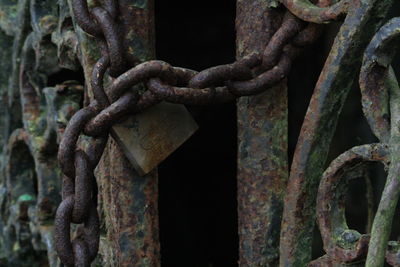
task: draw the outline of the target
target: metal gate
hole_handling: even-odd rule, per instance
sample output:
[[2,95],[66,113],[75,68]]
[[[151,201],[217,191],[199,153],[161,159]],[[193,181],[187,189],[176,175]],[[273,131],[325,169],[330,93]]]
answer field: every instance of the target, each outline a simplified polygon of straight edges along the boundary
[[[0,266],[33,266],[162,266],[158,216],[158,166],[197,131],[198,126],[187,108],[200,105],[202,109],[236,101],[237,117],[237,182],[238,266],[385,266],[400,266],[400,242],[390,240],[399,195],[400,147],[400,92],[392,62],[399,45],[400,19],[388,14],[396,13],[394,0],[318,0],[236,0],[236,61],[196,71],[155,59],[154,0],[0,0],[0,89],[2,100],[0,111],[1,128],[0,223]],[[292,67],[311,45],[328,39],[326,28],[333,24],[337,26],[332,44],[312,94],[293,154],[289,155],[289,125],[288,80],[296,69]],[[376,142],[354,146],[328,163],[335,130],[347,97],[352,90],[360,91],[364,116],[376,138]],[[368,214],[365,234],[349,228],[346,218],[346,198],[350,182],[357,178],[365,178]],[[382,181],[373,162],[381,163],[387,173],[386,182],[375,210],[374,204],[375,184],[371,178],[375,175]],[[316,246],[314,227],[319,230],[325,255],[314,259],[310,250]],[[185,266],[198,266],[195,259]]]

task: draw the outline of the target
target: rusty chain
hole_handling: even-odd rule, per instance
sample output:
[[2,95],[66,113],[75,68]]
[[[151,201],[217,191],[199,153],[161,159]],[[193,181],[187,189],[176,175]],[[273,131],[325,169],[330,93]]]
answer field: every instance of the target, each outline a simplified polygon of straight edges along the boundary
[[[201,105],[231,101],[238,97],[258,94],[267,90],[288,76],[292,63],[303,47],[312,44],[318,37],[322,26],[311,23],[307,24],[288,12],[285,13],[280,26],[262,52],[253,53],[231,64],[217,66],[198,72],[189,69],[174,67],[164,61],[154,60],[140,63],[136,58],[127,54],[122,47],[121,35],[118,20],[118,1],[100,1],[99,5],[89,9],[87,0],[72,0],[72,7],[76,23],[87,33],[95,37],[100,47],[101,57],[93,68],[91,84],[95,100],[75,114],[69,122],[59,147],[58,158],[60,167],[64,175],[62,194],[63,200],[57,210],[55,223],[56,231],[55,235],[56,249],[61,260],[65,265],[86,266],[95,259],[99,245],[99,217],[97,211],[97,187],[94,171],[105,148],[111,126],[123,116],[138,113],[162,101],[191,105]],[[79,141],[81,134],[91,136],[90,145],[81,149]],[[107,70],[113,80],[105,93],[103,79]],[[70,242],[71,223],[80,224],[75,238]],[[148,90],[140,92],[132,87],[142,83],[146,84]],[[330,1],[321,1],[325,4]]]
[[346,15],[351,4],[355,0],[340,0],[332,5],[330,0],[319,0],[317,5],[315,5],[308,0],[281,0],[282,4],[286,6],[288,10],[303,20],[316,23],[326,23],[337,20],[342,17]]

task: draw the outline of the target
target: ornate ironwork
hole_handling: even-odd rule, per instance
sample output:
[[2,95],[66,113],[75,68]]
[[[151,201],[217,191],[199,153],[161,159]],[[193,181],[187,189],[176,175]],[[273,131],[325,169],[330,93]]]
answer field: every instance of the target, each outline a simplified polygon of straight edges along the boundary
[[[163,101],[188,105],[206,105],[231,101],[241,97],[259,95],[278,84],[289,75],[292,64],[303,48],[315,42],[322,32],[323,24],[338,20],[343,21],[313,94],[297,145],[287,186],[283,211],[276,217],[282,220],[279,249],[268,254],[268,264],[279,260],[281,266],[337,266],[349,264],[359,264],[369,266],[383,266],[385,260],[394,267],[400,265],[399,259],[400,247],[397,241],[389,241],[393,217],[400,193],[398,173],[400,169],[399,87],[391,64],[399,43],[400,18],[392,19],[381,27],[394,0],[343,0],[333,4],[328,0],[317,1],[313,4],[307,0],[281,0],[282,6],[272,0],[268,1],[269,13],[265,14],[269,27],[269,39],[260,50],[245,55],[233,63],[213,67],[200,72],[174,66],[159,60],[142,61],[127,51],[123,32],[131,26],[121,14],[124,7],[117,1],[95,1],[89,8],[87,0],[70,0],[72,19],[67,1],[31,0],[7,1],[0,1],[0,40],[0,46],[6,50],[2,54],[0,84],[4,98],[2,143],[7,144],[2,151],[2,168],[0,234],[0,259],[8,259],[5,264],[13,264],[26,254],[38,261],[47,257],[51,266],[59,265],[55,251],[63,264],[70,266],[89,266],[96,258],[100,241],[100,220],[97,208],[99,197],[94,171],[106,147],[111,127],[123,118],[137,114]],[[388,171],[388,177],[370,234],[363,234],[348,228],[344,214],[344,200],[349,180],[361,176],[352,174],[361,166],[370,161],[382,162]],[[335,159],[324,172],[329,145],[344,101],[360,70],[359,80],[364,114],[379,143],[364,145],[352,148]],[[73,21],[96,42],[101,50],[91,72],[91,78],[86,80],[87,91],[77,81],[64,81],[49,87],[48,78],[65,68],[77,71],[79,65],[78,46],[80,33],[75,33]],[[315,218],[321,233],[326,255],[311,262],[310,251]],[[270,239],[272,243],[277,244],[278,235]],[[241,265],[252,265],[243,259]],[[62,189],[59,182],[62,175]]]

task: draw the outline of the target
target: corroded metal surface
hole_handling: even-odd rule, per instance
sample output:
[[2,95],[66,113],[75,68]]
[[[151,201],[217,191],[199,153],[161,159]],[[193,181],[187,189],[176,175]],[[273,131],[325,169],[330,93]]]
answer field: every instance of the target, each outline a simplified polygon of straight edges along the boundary
[[[139,176],[116,143],[111,141],[108,146],[109,154],[105,161],[109,160],[109,165],[105,169],[110,176],[104,176],[101,189],[104,194],[104,208],[111,207],[110,211],[105,213],[109,231],[108,238],[114,250],[113,254],[117,256],[113,259],[109,258],[110,264],[125,266],[160,266],[160,254],[158,218],[158,176],[156,170],[143,177]],[[124,38],[124,49],[132,55],[143,60],[148,60],[154,58],[154,1],[142,1],[122,0],[118,1],[124,27],[124,33],[128,38]]]
[[[106,149],[106,156],[111,153],[112,157],[104,156],[101,161],[97,172],[99,187],[101,209],[104,215],[105,236],[101,238],[100,248],[101,260],[99,261],[112,265],[125,265],[130,264],[155,266],[159,265],[159,258],[157,200],[157,173],[153,172],[145,177],[140,177],[132,167],[118,146],[111,139]],[[150,56],[154,54],[152,45],[152,14],[153,10],[151,1],[136,6],[135,1],[120,1],[121,8],[116,8],[122,12],[126,29],[125,35],[130,37],[125,39],[125,51],[134,51],[139,56]],[[82,52],[81,59],[87,81],[91,80],[93,67],[99,55],[95,40],[75,27]],[[93,99],[91,85],[95,89],[103,84],[98,84],[88,81],[88,98]],[[149,43],[137,50],[132,49],[132,44],[137,44],[142,42]],[[141,28],[133,28],[132,25],[141,25]]]
[[332,162],[323,175],[318,192],[317,201],[317,220],[324,244],[324,250],[328,253],[326,257],[343,264],[359,262],[365,259],[368,249],[369,235],[363,235],[354,230],[348,228],[345,216],[345,198],[347,191],[348,180],[352,179],[351,172],[365,164],[374,161],[383,163],[387,167],[390,162],[389,146],[385,144],[370,144],[356,147],[355,147],[339,156]]
[[[238,205],[240,254],[239,265],[244,266],[257,266],[276,265],[279,260],[279,236],[284,197],[288,173],[287,144],[287,92],[286,81],[282,81],[271,89],[256,96],[241,98],[238,102],[238,195]],[[260,70],[269,69],[278,71],[282,69],[282,73],[277,72],[274,76],[287,77],[292,62],[303,46],[313,43],[318,37],[322,27],[311,23],[308,25],[292,15],[272,8],[270,4],[264,1],[237,1],[237,56],[239,61],[250,57],[263,49],[262,62]],[[274,83],[268,82],[267,72],[250,81],[228,83],[228,88],[231,92],[247,95],[261,92]],[[321,6],[326,5],[330,1],[324,1]]]
[[395,75],[390,65],[394,57],[396,52],[393,48],[398,47],[400,34],[399,26],[400,22],[400,18],[394,18],[382,27],[374,37],[366,50],[362,70],[360,77],[361,87],[365,77],[364,72],[368,73],[376,79],[370,82],[375,86],[375,90],[387,90],[390,97],[390,138],[388,141],[390,145],[390,156],[391,162],[386,182],[373,224],[372,228],[370,245],[366,262],[366,266],[380,266],[384,263],[387,245],[392,227],[392,223],[395,210],[400,194],[399,179],[398,175],[400,170],[400,149],[399,144],[400,140],[399,121],[400,108],[399,104],[400,98],[400,88]]
[[[277,261],[278,257],[279,235],[279,228],[283,206],[283,196],[286,185],[287,174],[287,90],[285,80],[268,92],[258,96],[243,98],[238,101],[238,171],[237,178],[238,202],[239,262],[240,266],[266,266]],[[255,3],[249,6],[249,1],[237,1],[237,54],[238,58],[259,50],[268,42],[276,30],[278,26],[273,24],[282,19],[282,13],[271,11],[265,1],[251,1]],[[274,99],[273,103],[269,99]],[[263,15],[267,12],[267,16]]]
[[[361,65],[362,53],[393,1],[389,0],[341,0],[331,6],[329,1],[283,0],[239,0],[237,11],[237,61],[207,69],[200,72],[172,66],[165,62],[154,60],[154,32],[153,1],[122,0],[118,1],[54,0],[0,0],[0,66],[1,119],[0,226],[0,265],[31,266],[60,265],[54,250],[66,265],[88,266],[94,259],[100,265],[123,266],[160,266],[160,248],[158,239],[157,188],[157,171],[141,177],[127,159],[121,148],[108,134],[113,125],[128,116],[148,110],[162,101],[191,105],[203,105],[238,100],[239,151],[238,156],[238,205],[241,266],[304,266],[309,262],[315,208],[326,255],[312,262],[308,266],[331,266],[362,265],[367,255],[366,266],[382,266],[385,259],[393,266],[398,266],[399,251],[397,242],[388,242],[394,211],[399,195],[398,85],[390,66],[398,42],[399,20],[394,19],[381,29],[366,50],[360,78],[363,108],[372,130],[382,143],[353,148],[332,162],[323,175],[323,170],[330,142],[344,101]],[[316,40],[321,32],[321,26],[309,22],[325,23],[342,18],[347,14],[317,85],[299,139],[288,184],[287,135],[287,88],[285,79],[289,74],[292,63],[303,48]],[[344,216],[344,198],[348,180],[361,176],[354,168],[368,161],[381,161],[389,168],[389,175],[372,229],[371,238],[348,228]],[[64,79],[65,68],[77,74],[83,69],[86,84]],[[316,201],[317,184],[322,177]],[[71,223],[81,224],[76,229]]]
[[392,266],[396,267],[400,266],[400,255],[399,246],[399,242],[393,241],[392,241],[388,243],[388,246],[386,256],[386,262]]
[[[324,4],[323,6],[318,6],[307,0],[280,0],[290,11],[298,17],[306,21],[317,23],[325,23],[333,21],[338,19],[346,14],[350,5],[357,0],[340,0],[336,3],[328,7]],[[324,0],[320,0],[319,3],[327,1]]]
[[[317,208],[318,225],[324,241],[324,249],[327,255],[310,263],[310,267],[322,265],[328,261],[344,264],[355,262],[367,266],[383,266],[385,261],[394,266],[398,266],[398,243],[393,241],[388,242],[392,227],[393,218],[400,193],[398,184],[399,162],[399,134],[398,117],[400,113],[399,104],[399,86],[393,70],[390,65],[394,57],[399,40],[399,18],[391,20],[378,31],[366,49],[359,79],[364,113],[373,131],[382,143],[378,144],[365,145],[351,149],[334,160],[324,174],[318,191]],[[348,229],[344,214],[344,208],[343,195],[346,190],[345,177],[353,171],[355,166],[368,161],[381,161],[389,172],[376,215],[373,221],[371,235],[362,235],[356,231]]]
[[323,170],[329,147],[336,125],[338,116],[348,93],[357,75],[357,71],[361,65],[362,53],[373,34],[380,24],[379,20],[384,17],[393,1],[373,1],[354,1],[342,26],[337,36],[314,91],[302,128],[295,152],[287,189],[291,193],[286,195],[281,235],[281,266],[300,266],[305,264],[310,260],[312,233],[314,225],[316,192]]
[[[89,8],[84,0],[73,0],[71,5],[77,22],[83,29],[96,38],[101,50],[101,56],[92,70],[92,90],[94,98],[89,105],[77,113],[70,121],[60,147],[59,155],[60,165],[64,174],[72,180],[77,172],[73,159],[77,157],[74,148],[81,132],[96,138],[103,135],[107,135],[110,127],[124,116],[141,112],[162,100],[184,104],[204,104],[213,103],[217,100],[229,100],[237,97],[258,94],[270,88],[278,83],[288,75],[292,61],[298,54],[302,47],[312,42],[319,33],[314,25],[305,26],[300,20],[294,17],[287,11],[283,17],[282,24],[275,32],[271,30],[271,38],[267,45],[263,44],[264,52],[254,52],[229,65],[214,67],[198,73],[180,68],[175,68],[166,63],[158,61],[150,61],[136,65],[141,58],[127,54],[123,65],[120,61],[122,54],[127,53],[122,51],[121,35],[123,30],[138,29],[127,23],[132,16],[127,16],[123,11],[129,10],[129,3],[119,3],[122,21],[126,27],[119,27],[116,17],[116,13],[106,10],[109,6],[98,6]],[[106,68],[110,70],[109,74],[115,78],[104,92],[102,79]],[[142,87],[138,86],[140,82],[145,82],[150,79],[147,84],[149,91],[145,92],[141,91]],[[120,166],[114,166],[112,161],[117,159],[111,157],[110,175]],[[298,35],[300,36],[292,44],[290,40]],[[124,67],[129,65],[133,66],[123,73]],[[275,123],[279,126],[276,133],[280,134],[281,129],[279,123]],[[143,223],[146,227],[153,224]],[[112,207],[119,205],[113,202]],[[223,87],[216,89],[221,83]],[[108,152],[114,155],[114,150]],[[284,146],[281,155],[284,155]],[[152,196],[157,196],[155,191]],[[280,175],[274,175],[278,179]],[[125,36],[134,36],[129,34]]]
[[[53,220],[56,208],[60,200],[60,177],[56,159],[57,143],[67,120],[78,108],[84,88],[75,82],[61,81],[53,87],[47,87],[47,77],[61,70],[57,62],[56,47],[51,41],[51,35],[57,26],[58,17],[56,1],[2,1],[0,6],[7,5],[7,14],[1,17],[2,55],[9,66],[2,69],[1,88],[3,110],[1,116],[5,119],[2,132],[3,141],[9,144],[3,152],[1,181],[4,195],[1,200],[3,208],[1,213],[2,229],[0,240],[2,265],[31,266],[58,265],[53,239]],[[15,40],[8,44],[4,42],[13,38]],[[7,20],[15,21],[11,24],[6,24]],[[6,34],[13,35],[6,38]]]

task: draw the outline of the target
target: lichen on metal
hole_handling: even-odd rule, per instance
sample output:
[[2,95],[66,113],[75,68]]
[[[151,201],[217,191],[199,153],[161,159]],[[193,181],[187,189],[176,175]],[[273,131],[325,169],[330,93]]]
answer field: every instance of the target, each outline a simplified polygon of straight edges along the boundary
[[[96,256],[99,239],[100,249],[95,264],[117,266],[161,266],[157,205],[158,184],[157,169],[142,177],[127,159],[120,145],[111,138],[107,139],[111,127],[121,118],[145,111],[162,101],[190,105],[203,105],[238,100],[238,174],[239,266],[343,266],[350,264],[378,267],[383,265],[385,258],[389,264],[398,265],[399,242],[388,241],[395,209],[400,193],[398,175],[400,169],[398,84],[390,65],[397,47],[400,25],[399,19],[394,19],[381,28],[367,47],[372,37],[384,21],[393,0],[344,0],[340,1],[276,0],[237,0],[237,61],[198,72],[174,66],[154,59],[154,0],[91,1],[81,0],[0,0],[0,124],[0,266],[59,266],[55,249],[66,264],[87,265]],[[286,79],[294,61],[303,48],[317,40],[322,28],[314,23],[324,24],[344,18],[314,91],[298,142],[289,177],[288,148],[288,108]],[[371,161],[381,161],[389,170],[387,182],[373,224],[371,236],[348,228],[344,213],[344,200],[349,180],[365,174],[354,168]],[[324,172],[325,162],[341,108],[361,68],[360,85],[364,115],[380,143],[354,147],[335,159]],[[326,255],[311,262],[310,256],[315,218],[322,236]],[[80,76],[83,71],[85,81],[71,81],[58,77],[67,69]],[[70,242],[70,222],[84,224],[76,233],[77,238]],[[54,218],[60,199],[64,199],[57,213],[57,234],[54,242]],[[96,210],[100,211],[101,229],[100,237]],[[61,196],[61,180],[65,186]],[[102,155],[100,165],[93,170]],[[66,125],[77,127],[75,132]],[[58,151],[61,164],[57,165]]]
[[[60,175],[56,159],[58,135],[63,131],[62,117],[67,120],[69,115],[79,108],[83,91],[82,86],[76,91],[77,82],[69,82],[46,88],[48,77],[62,70],[58,65],[55,45],[49,41],[52,33],[56,29],[58,18],[58,8],[57,1],[22,1],[1,1],[0,10],[11,12],[0,18],[2,27],[1,34],[3,40],[1,54],[5,59],[1,74],[1,90],[3,103],[2,122],[2,143],[9,143],[2,152],[1,177],[1,186],[6,193],[1,200],[2,204],[10,209],[1,211],[2,231],[0,235],[1,265],[32,266],[59,265],[53,242],[53,220],[56,208],[60,200]],[[7,24],[11,19],[13,23]],[[9,39],[9,44],[4,43]],[[9,6],[12,2],[14,7]]]
[[346,18],[339,31],[313,93],[297,144],[291,169],[288,186],[285,191],[291,193],[286,195],[281,234],[281,246],[280,253],[282,265],[299,266],[303,265],[310,261],[311,254],[312,234],[314,226],[316,193],[322,174],[329,147],[339,115],[347,95],[356,78],[357,71],[361,66],[362,54],[369,41],[384,19],[393,1],[381,1],[372,0],[368,1],[353,1],[353,5],[349,9]]
[[[360,86],[367,88],[374,85],[376,91],[386,90],[390,96],[389,107],[390,105],[390,137],[387,141],[390,146],[390,151],[391,161],[387,179],[372,227],[370,246],[365,266],[372,267],[383,265],[386,253],[387,245],[392,227],[392,223],[395,210],[400,194],[398,174],[400,170],[400,154],[399,143],[400,139],[399,122],[400,107],[399,106],[400,88],[393,70],[390,65],[396,53],[396,49],[400,41],[400,18],[394,18],[384,25],[375,35],[365,52],[362,70],[360,77]],[[366,76],[365,73],[375,78],[364,84]]]

